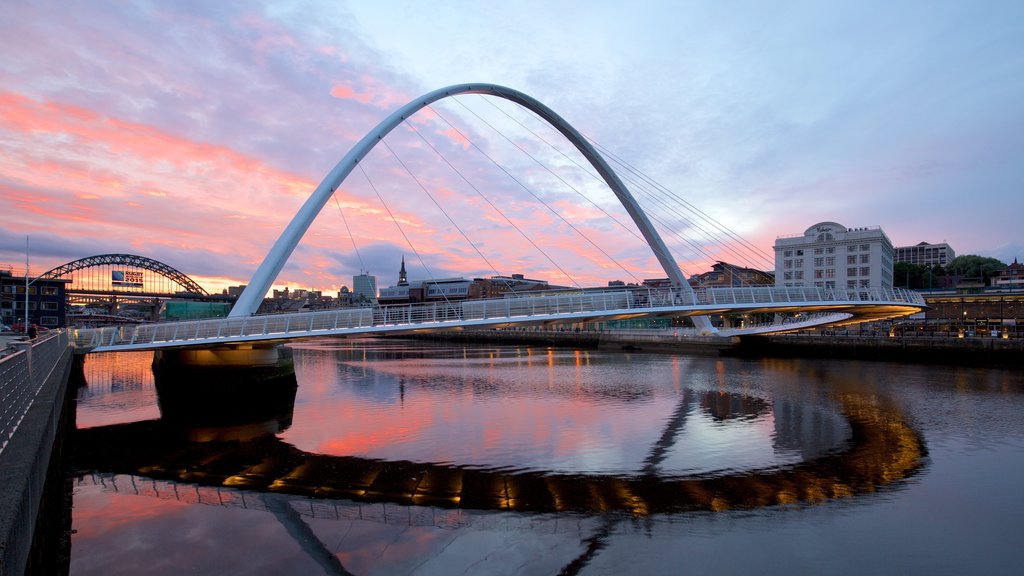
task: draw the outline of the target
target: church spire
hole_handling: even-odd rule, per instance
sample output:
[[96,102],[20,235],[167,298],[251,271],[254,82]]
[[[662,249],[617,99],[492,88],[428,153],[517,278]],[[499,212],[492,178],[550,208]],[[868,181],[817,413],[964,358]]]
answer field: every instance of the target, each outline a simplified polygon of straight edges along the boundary
[[404,286],[408,285],[406,268],[405,267],[404,254],[402,257],[401,266],[399,274],[398,286]]

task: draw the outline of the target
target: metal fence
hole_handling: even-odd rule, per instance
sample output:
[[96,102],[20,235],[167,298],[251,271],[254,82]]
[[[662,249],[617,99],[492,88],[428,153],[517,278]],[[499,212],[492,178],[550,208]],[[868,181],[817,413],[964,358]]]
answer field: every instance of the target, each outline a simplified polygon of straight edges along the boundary
[[819,303],[823,302],[888,303],[923,305],[923,299],[915,292],[899,289],[844,290],[809,287],[778,287],[766,286],[686,290],[633,287],[617,290],[542,293],[494,299],[436,302],[340,309],[238,318],[224,318],[144,325],[75,330],[72,335],[75,346],[85,349],[101,347],[149,347],[163,344],[220,342],[283,338],[300,335],[365,331],[402,327],[441,328],[503,321],[528,322],[532,318],[553,319],[591,314],[597,315],[659,309],[664,310],[689,308],[691,312],[698,312],[701,306],[735,306]]
[[62,331],[52,333],[30,342],[11,344],[18,351],[0,358],[0,455],[5,449],[34,400],[40,389],[56,365],[59,358],[68,346],[68,335]]

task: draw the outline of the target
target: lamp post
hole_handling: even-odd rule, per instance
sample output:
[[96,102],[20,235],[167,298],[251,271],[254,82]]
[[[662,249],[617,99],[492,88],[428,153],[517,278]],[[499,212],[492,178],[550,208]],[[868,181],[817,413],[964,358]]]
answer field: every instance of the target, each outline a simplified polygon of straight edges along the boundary
[[29,329],[29,287],[36,282],[39,278],[29,281],[29,236],[26,234],[26,260],[25,277],[24,300],[24,321],[23,328],[27,336]]
[[28,333],[29,303],[29,288],[30,284],[29,279],[29,236],[26,234],[26,260],[24,302],[24,319],[23,328],[27,336]]

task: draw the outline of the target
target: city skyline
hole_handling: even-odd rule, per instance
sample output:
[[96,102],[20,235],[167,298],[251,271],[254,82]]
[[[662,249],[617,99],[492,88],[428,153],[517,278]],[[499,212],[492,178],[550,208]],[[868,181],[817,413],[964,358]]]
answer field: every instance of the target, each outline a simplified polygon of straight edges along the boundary
[[[183,269],[211,291],[246,282],[301,203],[348,148],[387,114],[416,96],[451,83],[492,82],[523,91],[548,105],[584,133],[768,253],[775,239],[822,221],[883,228],[896,246],[947,242],[958,252],[1011,260],[1024,254],[1014,217],[1021,212],[1024,168],[1019,165],[1024,114],[1024,7],[1011,2],[976,5],[968,2],[733,5],[653,2],[595,3],[582,13],[571,3],[523,3],[474,9],[450,2],[413,5],[315,3],[182,3],[171,6],[87,2],[73,12],[60,3],[14,1],[0,24],[0,263],[22,263],[28,234],[33,272],[98,253],[136,253]],[[489,164],[471,152],[485,129],[473,114],[516,114],[513,105],[491,108],[476,97],[424,111],[394,135],[396,152],[422,183],[410,179],[384,150],[366,161],[367,177],[355,172],[315,222],[275,284],[336,291],[362,269],[388,279],[401,254],[408,254],[410,277],[531,273],[562,283],[561,271],[531,251],[501,218],[508,218],[551,246],[552,261],[574,263],[568,274],[590,284],[627,277],[535,204],[522,189],[495,170],[473,185],[508,200],[499,217],[421,144],[420,135],[473,174]],[[546,188],[552,177],[505,153],[523,179],[544,184],[543,196],[640,277],[661,276],[652,255],[570,191]],[[607,199],[582,175],[569,180],[603,207]],[[417,191],[421,184],[447,205],[441,214]],[[453,230],[446,219],[472,223],[472,235]]]

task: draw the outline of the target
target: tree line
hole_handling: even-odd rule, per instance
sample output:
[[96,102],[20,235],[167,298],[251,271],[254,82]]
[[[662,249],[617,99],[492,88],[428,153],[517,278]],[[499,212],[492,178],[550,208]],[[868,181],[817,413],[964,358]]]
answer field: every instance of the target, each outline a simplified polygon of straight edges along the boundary
[[1005,263],[995,258],[972,255],[962,255],[955,258],[945,267],[938,265],[932,267],[901,262],[893,265],[893,284],[897,287],[907,287],[913,289],[924,289],[935,288],[944,282],[940,278],[952,277],[958,280],[971,279],[981,281],[987,286],[991,277],[1007,267]]

